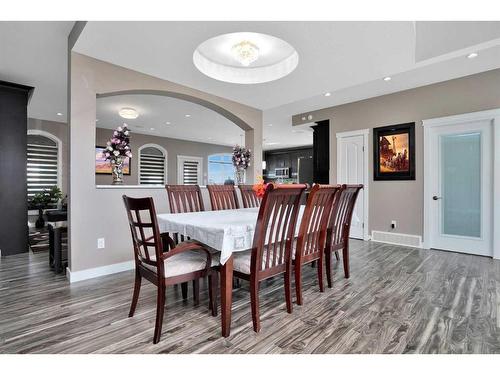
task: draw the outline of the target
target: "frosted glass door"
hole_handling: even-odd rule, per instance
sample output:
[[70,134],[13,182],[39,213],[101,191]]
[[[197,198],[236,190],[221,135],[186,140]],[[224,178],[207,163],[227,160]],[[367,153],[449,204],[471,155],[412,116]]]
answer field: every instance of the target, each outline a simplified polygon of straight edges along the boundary
[[425,197],[428,199],[431,213],[428,217],[430,236],[430,247],[438,249],[482,255],[492,255],[492,169],[493,161],[492,130],[490,121],[479,121],[453,125],[441,126],[431,129],[429,143],[425,148],[432,166],[424,171],[424,178],[429,180],[429,194]]
[[441,190],[442,194],[441,215],[441,233],[445,235],[451,235],[473,237],[481,237],[481,133],[471,133],[469,134],[445,135],[440,136],[441,156]]

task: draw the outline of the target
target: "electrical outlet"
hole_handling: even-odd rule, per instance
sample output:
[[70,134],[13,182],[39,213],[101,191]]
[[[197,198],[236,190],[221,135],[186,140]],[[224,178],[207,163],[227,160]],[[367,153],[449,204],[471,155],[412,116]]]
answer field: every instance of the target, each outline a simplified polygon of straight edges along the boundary
[[104,249],[105,247],[105,238],[98,238],[97,241],[97,248],[100,249]]
[[394,229],[397,227],[397,222],[394,220],[392,220],[391,223],[391,228]]

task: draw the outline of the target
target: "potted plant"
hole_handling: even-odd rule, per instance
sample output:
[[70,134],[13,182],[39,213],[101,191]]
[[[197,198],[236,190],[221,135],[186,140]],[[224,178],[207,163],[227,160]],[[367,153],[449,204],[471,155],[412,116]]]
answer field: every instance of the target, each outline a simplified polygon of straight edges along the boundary
[[54,186],[50,189],[47,189],[34,195],[29,201],[29,206],[38,209],[39,215],[35,225],[39,229],[45,227],[45,221],[43,217],[44,210],[58,203],[58,202],[62,197],[62,193],[58,186]]
[[127,157],[131,159],[132,155],[130,145],[130,137],[129,139],[130,131],[125,123],[122,128],[120,125],[113,133],[112,138],[107,143],[104,153],[106,160],[111,160],[112,165],[113,185],[123,184],[123,167],[124,159]]

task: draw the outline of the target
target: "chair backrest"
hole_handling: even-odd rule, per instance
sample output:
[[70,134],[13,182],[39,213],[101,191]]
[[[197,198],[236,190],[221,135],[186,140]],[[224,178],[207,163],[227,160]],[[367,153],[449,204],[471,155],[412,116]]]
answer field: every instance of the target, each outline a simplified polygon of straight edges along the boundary
[[245,208],[249,208],[258,207],[260,206],[261,200],[253,189],[253,185],[240,185],[237,187],[239,187],[241,194],[244,209]]
[[296,247],[295,261],[301,263],[316,259],[321,258],[323,254],[325,246],[327,228],[333,204],[340,194],[341,190],[341,185],[323,185],[315,184],[310,191],[301,221]]
[[205,211],[204,207],[200,187],[197,185],[166,185],[165,188],[166,188],[169,202],[170,212],[173,213],[177,213],[194,212]]
[[207,185],[207,189],[208,189],[212,208],[215,212],[217,210],[238,209],[239,206],[235,188],[234,185]]
[[331,246],[340,244],[348,240],[352,216],[357,197],[360,191],[363,187],[363,185],[348,185],[344,184],[341,187],[340,193],[333,206],[328,226],[328,230],[330,233],[329,240]]
[[162,254],[162,244],[156,214],[154,203],[152,197],[144,198],[132,198],[122,195],[127,212],[129,226],[131,231],[136,267],[140,264],[145,263],[156,267],[159,275],[164,275],[163,271],[164,264],[161,260]]
[[275,186],[271,183],[267,187],[260,206],[255,231],[251,259],[251,273],[260,279],[265,278],[284,271],[287,263],[291,261],[291,251],[294,238],[296,225],[300,204],[300,199],[307,186],[302,184],[284,185]]

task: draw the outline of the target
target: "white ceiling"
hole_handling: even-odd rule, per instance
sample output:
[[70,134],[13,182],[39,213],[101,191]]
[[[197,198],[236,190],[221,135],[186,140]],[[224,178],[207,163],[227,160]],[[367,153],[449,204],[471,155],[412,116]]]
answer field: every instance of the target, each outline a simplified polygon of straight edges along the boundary
[[[385,94],[468,75],[500,67],[500,22],[386,22],[89,22],[76,46],[77,51],[93,57],[192,87],[264,110],[264,149],[310,144],[313,140],[308,133],[292,133],[291,117],[295,114]],[[278,37],[291,44],[299,54],[299,66],[289,75],[276,81],[252,85],[225,83],[207,77],[198,71],[192,63],[192,53],[201,42],[218,35],[238,31],[260,32]],[[466,59],[465,54],[477,50],[480,56],[472,60]],[[383,81],[384,76],[393,76],[390,82]],[[332,96],[324,97],[324,92],[331,92]]]
[[[153,95],[119,95],[117,96],[101,97],[97,99],[97,126],[101,128],[114,129],[124,123],[128,125],[132,132],[179,139],[230,146],[237,144],[244,144],[244,131],[226,118],[211,110],[197,104],[178,99]],[[136,109],[140,116],[136,119],[122,119],[117,112],[123,107],[130,107]]]
[[[500,22],[246,22],[92,22],[88,23],[75,47],[78,52],[119,65],[195,88],[264,110],[264,127],[265,149],[311,144],[310,133],[292,133],[291,116],[296,114],[468,75],[500,67]],[[0,22],[0,79],[35,86],[36,90],[29,107],[29,116],[44,119],[65,121],[66,109],[66,53],[67,37],[74,22]],[[276,81],[253,85],[234,84],[217,81],[202,74],[194,66],[192,60],[193,51],[202,42],[217,35],[240,31],[249,31],[269,34],[289,42],[299,52],[299,65],[290,75]],[[464,56],[473,51],[479,52],[479,56],[471,61]],[[384,82],[382,77],[392,75],[392,81]],[[329,97],[322,96],[327,91],[333,94]],[[62,112],[64,116],[57,116],[56,112]]]
[[[43,21],[35,22],[9,22],[1,21],[0,26],[0,80],[8,81],[35,87],[28,109],[29,117],[62,122],[66,122],[67,92],[67,39],[74,22],[47,22]],[[58,116],[58,112],[64,115]]]

